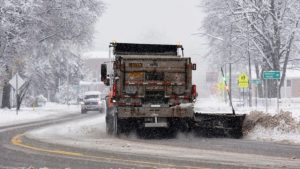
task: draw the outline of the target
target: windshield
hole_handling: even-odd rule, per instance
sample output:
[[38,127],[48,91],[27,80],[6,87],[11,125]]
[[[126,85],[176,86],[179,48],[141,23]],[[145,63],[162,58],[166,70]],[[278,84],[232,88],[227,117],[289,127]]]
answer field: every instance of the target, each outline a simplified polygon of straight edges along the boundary
[[99,95],[87,95],[83,98],[86,99],[99,98]]

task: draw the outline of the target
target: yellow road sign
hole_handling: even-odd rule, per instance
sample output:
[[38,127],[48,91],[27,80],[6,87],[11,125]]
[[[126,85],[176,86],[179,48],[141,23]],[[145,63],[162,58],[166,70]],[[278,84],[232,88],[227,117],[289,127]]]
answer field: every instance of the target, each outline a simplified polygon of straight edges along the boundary
[[221,82],[217,83],[217,89],[222,91],[223,90],[225,89],[225,83],[224,82]]
[[241,73],[238,78],[238,84],[239,88],[248,88],[249,86],[249,78],[246,73]]

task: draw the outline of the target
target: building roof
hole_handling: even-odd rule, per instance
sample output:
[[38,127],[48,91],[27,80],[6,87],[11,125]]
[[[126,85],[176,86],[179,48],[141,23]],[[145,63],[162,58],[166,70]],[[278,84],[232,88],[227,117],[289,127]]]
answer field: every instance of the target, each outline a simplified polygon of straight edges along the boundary
[[109,52],[107,51],[89,51],[91,52],[87,52],[83,53],[82,58],[82,59],[86,60],[87,59],[92,59],[105,58],[103,59],[107,58],[108,60],[109,56]]
[[295,70],[287,69],[286,74],[286,78],[289,79],[300,79],[300,70]]

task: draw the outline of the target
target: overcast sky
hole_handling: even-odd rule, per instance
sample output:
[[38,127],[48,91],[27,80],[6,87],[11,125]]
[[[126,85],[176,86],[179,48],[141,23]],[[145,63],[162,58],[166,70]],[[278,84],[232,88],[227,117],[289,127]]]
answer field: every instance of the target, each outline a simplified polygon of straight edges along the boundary
[[185,54],[190,56],[203,55],[201,48],[201,42],[199,37],[193,35],[201,25],[201,20],[203,17],[203,13],[201,13],[201,8],[196,6],[200,4],[200,0],[102,0],[106,5],[106,9],[96,26],[96,30],[93,50],[98,51],[107,51],[109,43],[114,40],[118,42],[145,43],[162,43],[175,44],[179,43],[183,45],[185,49]]
[[202,19],[204,17],[200,7],[196,7],[200,4],[201,0],[102,0],[106,5],[106,11],[99,20],[96,26],[96,30],[93,48],[91,53],[97,53],[100,51],[108,51],[108,46],[110,42],[115,41],[119,42],[142,43],[149,43],[174,44],[181,43],[184,47],[186,57],[192,57],[192,62],[197,64],[197,70],[193,74],[193,80],[198,86],[198,90],[205,91],[205,84],[204,82],[207,65],[203,58],[206,53],[207,46],[204,45],[205,42],[198,37],[192,34],[198,31],[201,26]]

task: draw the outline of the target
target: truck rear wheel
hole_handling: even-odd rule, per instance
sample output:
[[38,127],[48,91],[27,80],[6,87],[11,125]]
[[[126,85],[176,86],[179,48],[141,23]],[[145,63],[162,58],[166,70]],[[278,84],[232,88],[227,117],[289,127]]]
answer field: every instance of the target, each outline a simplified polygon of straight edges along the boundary
[[118,123],[119,121],[118,122],[118,118],[115,114],[115,116],[113,116],[113,133],[115,136],[119,136],[120,132],[120,128]]
[[83,109],[81,109],[81,114],[86,114],[87,112],[87,110]]
[[108,135],[112,135],[114,131],[114,128],[113,117],[109,115],[107,115],[106,118],[106,132]]

